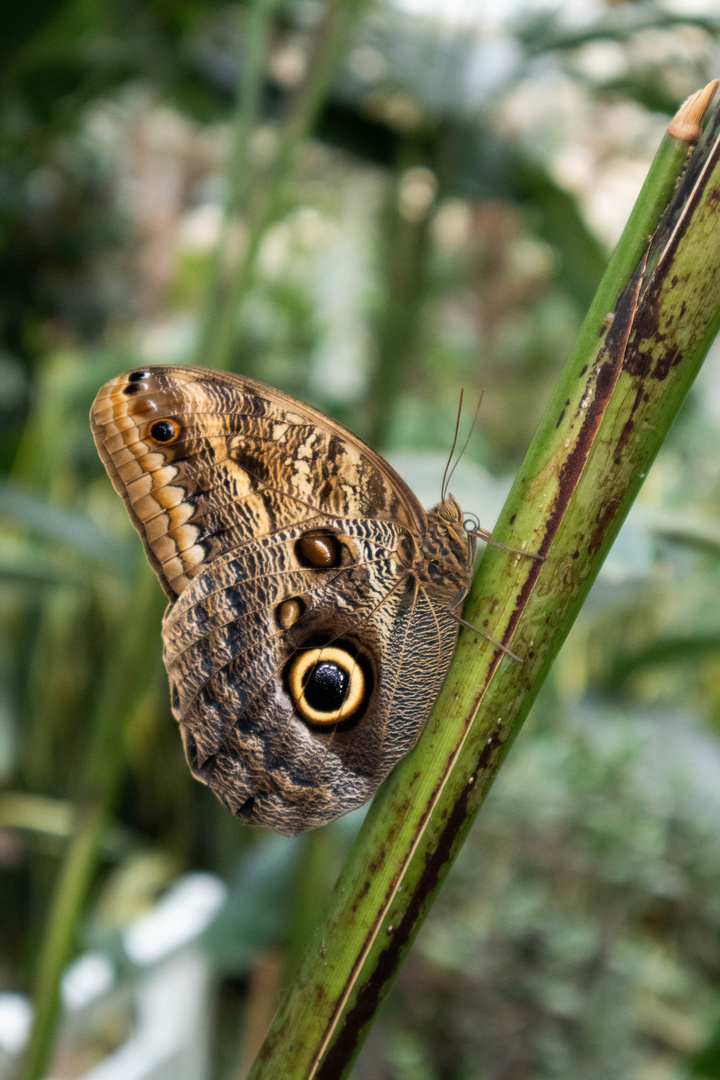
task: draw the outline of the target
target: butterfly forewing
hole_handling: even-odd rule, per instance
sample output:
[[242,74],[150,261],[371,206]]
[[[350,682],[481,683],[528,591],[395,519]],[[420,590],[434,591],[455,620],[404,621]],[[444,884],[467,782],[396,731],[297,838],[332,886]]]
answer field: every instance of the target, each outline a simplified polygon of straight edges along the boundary
[[353,515],[402,523],[413,529],[422,528],[426,516],[409,489],[377,455],[329,419],[270,388],[230,374],[183,367],[151,367],[111,380],[99,393],[92,411],[93,430],[100,453],[117,490],[125,499],[152,564],[171,600],[176,597],[207,563],[222,554],[297,522]]

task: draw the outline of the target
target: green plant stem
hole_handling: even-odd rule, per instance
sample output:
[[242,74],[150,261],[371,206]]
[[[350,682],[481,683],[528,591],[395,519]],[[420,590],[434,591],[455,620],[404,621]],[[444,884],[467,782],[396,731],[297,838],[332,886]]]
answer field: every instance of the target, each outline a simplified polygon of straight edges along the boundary
[[374,377],[368,395],[372,416],[368,440],[373,446],[385,447],[392,416],[405,371],[417,347],[427,271],[431,206],[417,220],[408,220],[400,210],[398,188],[404,171],[412,167],[426,164],[428,156],[424,141],[405,139],[392,183],[385,216],[385,275],[384,304],[377,336],[377,358]]
[[308,76],[291,105],[280,136],[276,157],[270,174],[264,181],[250,226],[245,247],[236,267],[228,277],[224,302],[217,306],[217,316],[203,361],[213,367],[232,368],[233,353],[238,331],[238,313],[248,289],[261,241],[267,229],[278,217],[282,207],[285,190],[293,169],[297,152],[312,128],[325,98],[333,75],[342,56],[347,38],[353,24],[367,0],[327,0],[308,65]]
[[289,919],[289,931],[287,945],[285,950],[286,972],[291,975],[295,970],[311,939],[327,898],[332,882],[327,869],[332,863],[331,845],[338,840],[330,828],[313,830],[302,837],[292,888],[293,896]]
[[[231,242],[236,236],[240,213],[246,202],[250,183],[250,151],[252,130],[256,121],[264,74],[264,65],[268,42],[279,0],[255,0],[250,5],[242,80],[234,117],[232,142],[228,164],[223,214],[219,238],[210,265],[207,289],[194,360],[195,364],[203,364],[214,351],[213,337],[227,301],[227,279],[232,270]],[[247,8],[240,10],[244,21]]]
[[394,771],[375,798],[332,895],[329,911],[282,1004],[252,1072],[252,1080],[338,1079],[346,1074],[385,995],[469,829],[506,754],[523,721],[720,326],[720,222],[714,209],[720,197],[720,115],[717,111],[677,190],[676,185],[688,148],[665,143],[621,242],[503,511],[495,535],[499,541],[540,553],[542,562],[492,547],[487,550],[474,582],[464,616],[518,653],[524,660],[518,665],[491,641],[463,630],[449,676],[417,748]]
[[576,361],[593,353],[599,330],[606,315],[612,312],[622,290],[629,281],[643,254],[664,210],[668,207],[676,184],[686,162],[690,148],[686,142],[665,132],[632,211],[581,327],[578,338],[567,362],[565,371],[573,369]]
[[143,562],[140,573],[126,583],[127,605],[121,605],[111,626],[118,648],[109,652],[93,714],[75,815],[76,824],[57,882],[39,958],[35,995],[35,1014],[30,1038],[19,1080],[41,1080],[46,1074],[60,1011],[60,979],[76,945],[78,926],[95,873],[101,839],[116,802],[126,767],[123,738],[125,720],[145,691],[149,669],[157,660],[158,591],[155,579]]
[[49,919],[48,929],[43,942],[36,986],[34,1022],[23,1074],[29,1080],[38,1080],[45,1075],[59,1015],[59,981],[72,951],[78,914],[84,904],[95,869],[96,855],[100,839],[108,817],[106,805],[84,806],[82,814],[78,813],[79,824],[64,861],[55,893]]

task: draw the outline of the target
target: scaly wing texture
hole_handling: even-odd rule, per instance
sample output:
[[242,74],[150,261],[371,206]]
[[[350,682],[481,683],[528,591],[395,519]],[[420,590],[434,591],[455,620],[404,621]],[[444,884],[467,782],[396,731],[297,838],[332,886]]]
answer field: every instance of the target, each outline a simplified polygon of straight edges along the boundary
[[[170,599],[175,599],[208,562],[251,541],[300,522],[310,525],[317,519],[357,517],[394,521],[417,533],[425,527],[425,514],[412,492],[390,466],[349,432],[316,411],[271,388],[236,375],[183,366],[148,367],[113,379],[99,391],[90,416],[97,448],[118,493],[125,499],[130,515],[143,540],[150,561]],[[164,419],[180,425],[176,438],[165,444],[152,438],[153,425]]]
[[[290,835],[326,823],[367,801],[398,759],[414,745],[450,662],[458,627],[447,604],[453,586],[438,587],[415,570],[429,521],[409,488],[379,456],[331,420],[275,390],[238,376],[189,367],[147,367],[113,379],[99,392],[90,417],[99,453],[143,540],[150,561],[171,601],[163,621],[164,659],[170,682],[171,700],[191,770],[233,813]],[[338,723],[314,723],[290,681],[294,663],[310,652],[321,664],[343,668],[360,685],[359,705]],[[327,566],[315,550],[304,558],[302,543],[315,530],[330,531]]]
[[[396,525],[349,521],[337,522],[341,535],[354,554],[351,566],[330,572],[299,570],[292,554],[300,530],[289,530],[218,559],[168,608],[163,625],[164,657],[170,681],[173,710],[180,723],[187,758],[194,776],[210,786],[229,809],[251,823],[265,824],[290,835],[328,822],[367,801],[396,762],[413,747],[441,685],[452,654],[458,627],[446,608],[438,611],[410,575],[398,569],[395,548],[405,535]],[[284,675],[293,658],[309,644],[320,641],[357,655],[367,678],[367,706],[356,721],[329,727],[309,725],[296,709]],[[307,605],[306,615],[287,633],[279,628],[274,614],[287,598],[302,595]]]

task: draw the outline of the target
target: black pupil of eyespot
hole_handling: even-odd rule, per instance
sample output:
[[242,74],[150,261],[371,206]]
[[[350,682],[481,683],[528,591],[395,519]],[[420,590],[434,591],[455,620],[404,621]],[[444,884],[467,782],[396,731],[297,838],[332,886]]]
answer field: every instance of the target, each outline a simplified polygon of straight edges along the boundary
[[143,371],[136,371],[131,373],[128,377],[128,382],[135,382],[141,380],[147,376],[147,372]]
[[346,694],[349,680],[347,671],[335,662],[322,661],[311,668],[304,680],[304,694],[306,702],[311,708],[321,712],[333,712],[341,708]]
[[157,441],[162,442],[168,441],[173,438],[175,431],[175,426],[169,421],[163,420],[157,422],[151,427],[150,432],[151,436]]

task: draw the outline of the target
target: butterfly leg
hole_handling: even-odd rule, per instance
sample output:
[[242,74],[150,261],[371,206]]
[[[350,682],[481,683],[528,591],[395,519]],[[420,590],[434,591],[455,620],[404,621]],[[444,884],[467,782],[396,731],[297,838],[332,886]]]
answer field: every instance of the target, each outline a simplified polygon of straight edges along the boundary
[[477,537],[485,542],[506,552],[516,554],[527,557],[539,562],[544,562],[544,557],[537,553],[514,547],[505,544],[493,538],[492,534],[478,525],[472,528],[467,530],[468,534]]
[[460,616],[457,610],[451,609],[451,614],[458,624],[466,628],[479,635],[506,654],[519,663],[525,662],[519,656],[484,630],[471,623]]

